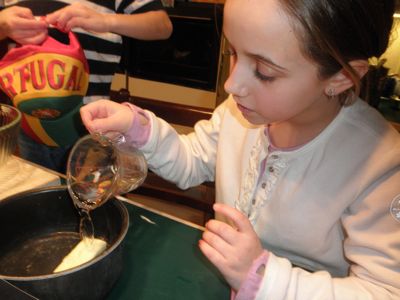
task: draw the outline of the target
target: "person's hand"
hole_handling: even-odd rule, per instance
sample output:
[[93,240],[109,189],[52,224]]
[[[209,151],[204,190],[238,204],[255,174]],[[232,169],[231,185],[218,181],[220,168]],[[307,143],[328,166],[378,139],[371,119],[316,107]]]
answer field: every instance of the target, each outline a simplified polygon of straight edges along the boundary
[[109,32],[109,28],[108,19],[105,14],[100,13],[95,10],[88,7],[78,2],[76,2],[45,16],[46,20],[49,24],[53,25],[59,29],[67,32],[74,28],[78,27],[83,29],[87,31],[100,32]]
[[37,19],[34,17],[31,10],[23,7],[14,6],[0,11],[0,36],[4,38],[7,37],[22,45],[27,44],[39,44],[43,42],[46,38],[48,33],[48,25],[45,20],[39,18]]
[[216,220],[210,220],[206,225],[206,229],[199,243],[200,249],[207,258],[216,266],[233,289],[237,291],[245,279],[248,272],[254,260],[261,255],[263,249],[260,241],[247,217],[234,208],[223,204],[213,204],[214,211],[224,216],[233,223],[233,227],[226,223]]
[[108,100],[99,100],[88,104],[81,107],[80,112],[83,123],[90,133],[99,133],[103,134],[110,133],[119,133],[123,134],[127,132],[130,128],[135,117],[133,111],[127,106]]

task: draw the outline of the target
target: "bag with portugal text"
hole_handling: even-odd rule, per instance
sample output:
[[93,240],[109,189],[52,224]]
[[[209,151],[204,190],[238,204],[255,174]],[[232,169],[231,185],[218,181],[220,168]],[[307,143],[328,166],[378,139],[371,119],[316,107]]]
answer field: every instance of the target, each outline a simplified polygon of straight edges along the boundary
[[87,92],[89,76],[89,68],[83,51],[75,35],[71,32],[68,32],[69,44],[64,44],[49,36],[41,45],[22,45],[9,50],[0,62],[0,87],[10,98],[15,106],[21,111],[23,116],[21,124],[22,131],[36,141],[49,146],[64,146],[73,144],[85,131],[80,119],[79,110],[83,103],[83,98]]

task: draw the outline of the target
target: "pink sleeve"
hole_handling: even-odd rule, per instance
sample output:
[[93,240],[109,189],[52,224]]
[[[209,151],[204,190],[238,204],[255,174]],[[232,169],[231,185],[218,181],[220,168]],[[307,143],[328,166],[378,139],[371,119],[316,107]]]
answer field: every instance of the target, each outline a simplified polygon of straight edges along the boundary
[[256,259],[254,261],[247,275],[245,280],[242,284],[239,289],[236,293],[232,289],[231,296],[231,300],[250,300],[255,299],[257,292],[259,288],[264,275],[264,271],[259,274],[259,270],[266,267],[268,261],[269,251],[264,250],[260,256]]
[[[146,144],[149,139],[151,130],[151,123],[149,117],[144,110],[128,102],[121,103],[130,108],[135,115],[132,124],[129,130],[124,135],[127,141],[127,142],[131,143],[134,147],[139,148]],[[149,121],[145,124],[141,123],[141,118],[136,115],[140,115]]]

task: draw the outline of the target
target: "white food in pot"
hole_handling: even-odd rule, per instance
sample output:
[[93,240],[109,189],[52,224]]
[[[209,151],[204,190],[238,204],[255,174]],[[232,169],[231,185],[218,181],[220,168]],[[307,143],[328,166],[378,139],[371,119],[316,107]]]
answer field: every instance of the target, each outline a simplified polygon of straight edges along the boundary
[[107,243],[100,239],[85,238],[80,241],[62,261],[54,270],[53,273],[55,273],[70,269],[83,264],[91,260],[102,253],[106,249]]

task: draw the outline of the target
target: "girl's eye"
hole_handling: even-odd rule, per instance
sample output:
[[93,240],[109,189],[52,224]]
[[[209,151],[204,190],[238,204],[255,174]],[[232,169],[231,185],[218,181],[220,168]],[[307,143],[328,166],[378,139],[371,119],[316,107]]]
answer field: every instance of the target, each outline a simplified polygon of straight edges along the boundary
[[273,68],[265,64],[261,63],[257,63],[255,67],[254,73],[255,77],[262,81],[272,82],[273,81],[276,79],[276,73]]
[[259,72],[260,71],[256,69],[254,72],[255,77],[261,80],[261,81],[265,81],[270,82],[274,81],[276,77],[270,76],[265,75]]

